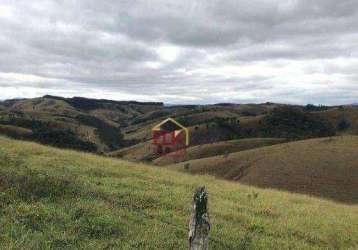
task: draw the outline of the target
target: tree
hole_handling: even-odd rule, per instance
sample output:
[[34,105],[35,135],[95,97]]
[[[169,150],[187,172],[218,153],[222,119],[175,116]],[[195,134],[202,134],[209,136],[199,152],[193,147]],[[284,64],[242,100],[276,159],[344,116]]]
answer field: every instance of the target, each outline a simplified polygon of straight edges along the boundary
[[349,127],[350,129],[351,124],[349,120],[345,117],[342,117],[338,124],[338,130],[343,131],[348,129]]
[[265,117],[260,125],[260,131],[263,136],[273,137],[290,138],[297,138],[295,139],[303,138],[322,137],[335,135],[336,131],[334,126],[326,119],[317,114],[312,113],[305,111],[300,108],[288,106],[280,107],[274,109],[270,114]]

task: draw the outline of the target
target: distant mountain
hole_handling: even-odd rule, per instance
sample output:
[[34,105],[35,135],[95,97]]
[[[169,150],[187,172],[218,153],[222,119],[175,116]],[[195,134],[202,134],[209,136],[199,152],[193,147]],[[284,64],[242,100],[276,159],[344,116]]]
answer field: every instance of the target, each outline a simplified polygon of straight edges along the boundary
[[[71,148],[101,153],[113,152],[133,146],[128,152],[139,152],[143,155],[147,155],[148,147],[152,137],[151,129],[154,125],[167,118],[172,117],[190,130],[190,145],[192,146],[236,139],[266,137],[293,138],[319,137],[327,134],[317,134],[317,130],[322,132],[323,125],[330,122],[335,129],[344,112],[349,121],[355,121],[358,114],[357,108],[336,109],[332,107],[287,105],[274,103],[248,104],[222,103],[210,105],[165,105],[161,102],[118,101],[77,97],[69,98],[47,95],[42,97],[29,99],[13,99],[0,102],[0,133],[20,139],[31,140],[64,148]],[[272,117],[273,111],[285,107],[289,108],[277,117]],[[357,125],[352,122],[350,131],[358,131]],[[137,153],[130,153],[132,158],[141,159]],[[323,116],[327,122],[321,122]],[[316,115],[321,112],[321,116]]]
[[105,152],[115,150],[138,142],[132,139],[124,140],[122,130],[129,125],[131,120],[145,115],[153,111],[159,110],[164,107],[163,103],[157,102],[117,101],[101,99],[94,99],[79,97],[67,98],[47,95],[42,97],[30,99],[13,99],[0,102],[0,132],[9,136],[22,139],[34,140],[43,143],[61,147],[78,149],[99,152]]
[[92,109],[100,107],[106,104],[129,105],[148,105],[161,106],[165,105],[161,102],[148,102],[128,101],[119,101],[103,99],[98,99],[79,97],[67,98],[55,96],[47,95],[46,95],[42,98],[48,98],[53,99],[62,100],[70,104],[75,106],[79,106],[79,108],[90,109]]

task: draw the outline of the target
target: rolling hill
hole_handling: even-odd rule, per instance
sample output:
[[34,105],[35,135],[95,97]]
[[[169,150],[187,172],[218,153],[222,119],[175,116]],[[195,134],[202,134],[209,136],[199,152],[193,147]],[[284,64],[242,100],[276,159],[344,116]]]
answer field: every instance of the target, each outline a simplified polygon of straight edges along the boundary
[[344,131],[340,131],[340,133],[347,134],[347,133],[352,134],[358,134],[358,107],[344,106],[336,108],[335,108],[320,112],[318,113],[327,119],[339,129],[339,124],[342,120],[346,120],[348,124],[346,129]]
[[[188,222],[193,191],[198,185],[206,185],[209,193],[209,210],[211,223],[210,242],[210,249],[358,249],[358,205],[346,205],[298,194],[251,187],[206,176],[194,176],[175,171],[67,150],[61,150],[28,142],[18,141],[0,137],[0,239],[2,248],[7,249],[171,249],[187,249]],[[355,138],[347,139],[343,142],[355,145]],[[324,140],[311,143],[320,143],[324,145],[332,143]],[[274,146],[265,149],[269,153],[273,148],[282,146]],[[333,145],[340,143],[335,139]]]
[[119,150],[108,153],[107,155],[111,157],[115,157],[130,161],[140,162],[141,161],[150,161],[154,159],[155,158],[154,149],[152,146],[152,140],[140,143],[139,143],[129,147]]
[[[97,152],[105,152],[112,151],[127,146],[135,144],[139,140],[125,140],[123,137],[123,128],[127,126],[129,121],[139,116],[142,116],[155,110],[159,110],[163,108],[163,103],[144,103],[132,101],[120,101],[89,99],[79,97],[69,98],[65,98],[53,96],[45,96],[40,98],[13,100],[8,100],[0,103],[0,124],[2,127],[0,133],[17,138],[37,141],[46,144],[67,148],[72,148]],[[23,133],[25,128],[28,133]]]
[[168,166],[168,168],[172,168],[187,172],[198,174],[208,174],[249,185],[265,188],[271,188],[313,195],[327,198],[343,202],[354,203],[358,203],[358,136],[342,136],[337,137],[314,139],[298,141],[271,146],[224,155],[194,160]]
[[152,163],[159,166],[162,166],[171,164],[195,159],[202,158],[250,149],[265,146],[272,145],[285,142],[287,140],[280,138],[253,138],[251,139],[247,139],[215,142],[207,144],[202,144],[195,146],[190,147],[186,149],[186,153],[184,158],[169,157],[172,155],[170,154],[158,158],[158,156],[155,152],[155,147],[153,147],[151,140],[139,143],[132,146],[108,153],[107,156],[119,158],[130,161],[139,162],[143,162]]
[[281,143],[286,142],[286,139],[278,138],[253,138],[249,139],[245,139],[224,141],[213,143],[194,146],[187,148],[184,157],[180,158],[170,157],[171,153],[162,157],[158,158],[153,161],[154,164],[159,166],[170,165],[168,164],[178,163],[178,161],[186,161],[214,156],[221,155],[226,155],[230,153],[242,151]]
[[151,129],[154,125],[171,116],[190,129],[191,139],[191,146],[237,139],[268,137],[283,138],[310,138],[334,135],[344,119],[343,129],[339,129],[339,134],[357,134],[358,109],[352,106],[336,107],[325,107],[309,105],[305,106],[296,106],[270,103],[258,104],[230,104],[166,106],[162,103],[150,102],[120,101],[93,99],[79,97],[67,98],[46,95],[40,98],[7,100],[0,103],[0,133],[16,138],[35,141],[42,143],[64,148],[71,148],[101,153],[106,153],[121,150],[151,140]]

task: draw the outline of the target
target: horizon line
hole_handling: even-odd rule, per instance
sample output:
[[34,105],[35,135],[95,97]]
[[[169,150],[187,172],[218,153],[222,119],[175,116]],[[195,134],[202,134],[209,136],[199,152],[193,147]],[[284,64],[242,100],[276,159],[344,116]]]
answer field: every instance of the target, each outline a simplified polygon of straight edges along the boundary
[[261,102],[227,102],[205,103],[181,103],[177,104],[173,103],[169,103],[162,101],[143,101],[130,99],[124,100],[111,99],[103,98],[97,98],[82,96],[74,95],[70,97],[66,96],[56,95],[45,94],[40,96],[32,97],[17,97],[5,99],[0,99],[0,102],[20,100],[27,100],[31,99],[44,98],[48,97],[68,99],[79,98],[102,101],[125,102],[149,103],[156,103],[161,104],[168,107],[179,106],[199,106],[222,105],[261,105],[265,104],[268,105],[273,104],[280,105],[303,106],[311,105],[318,106],[334,107],[345,106],[358,106],[358,102],[348,103],[343,104],[329,105],[318,103],[303,103],[305,104],[278,102],[269,101]]

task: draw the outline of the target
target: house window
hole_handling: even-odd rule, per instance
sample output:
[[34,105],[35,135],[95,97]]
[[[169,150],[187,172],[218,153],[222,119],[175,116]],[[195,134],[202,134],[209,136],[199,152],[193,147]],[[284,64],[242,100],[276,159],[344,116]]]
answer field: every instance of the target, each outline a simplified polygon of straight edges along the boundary
[[163,136],[163,144],[168,145],[173,145],[175,143],[174,136],[174,132],[166,132],[168,133],[164,133]]

